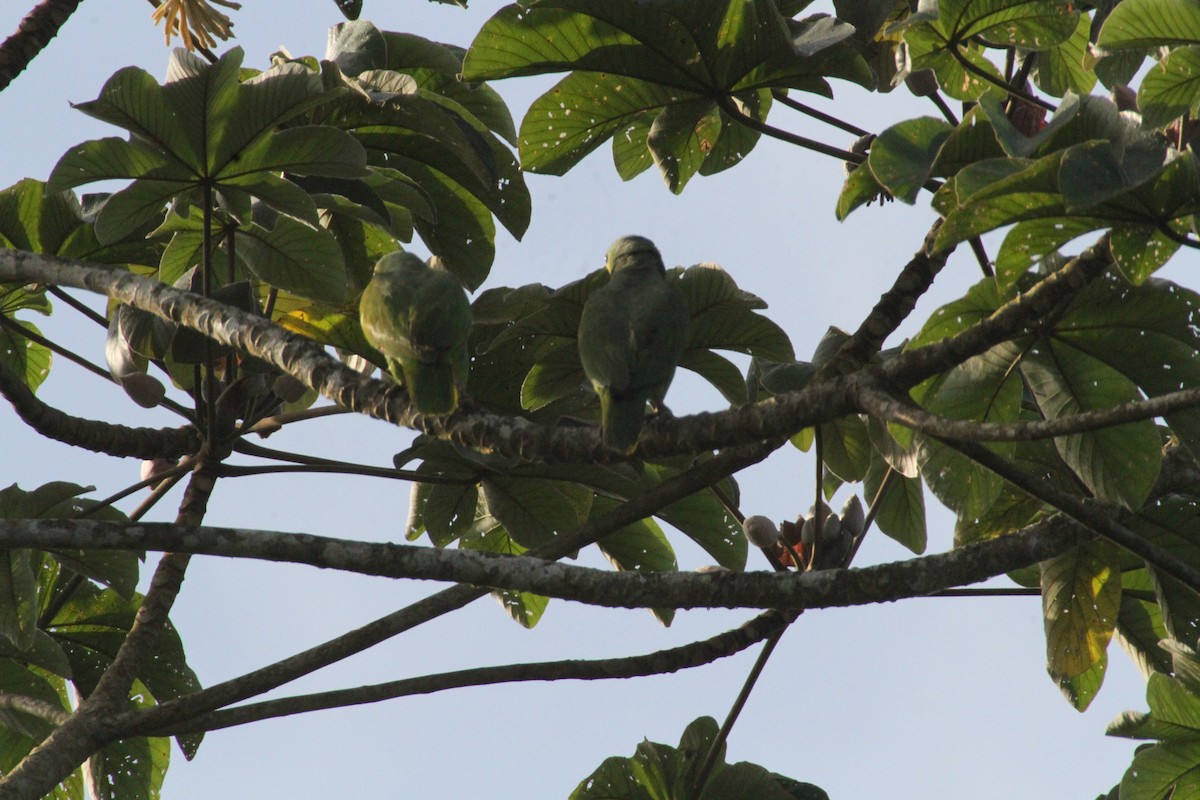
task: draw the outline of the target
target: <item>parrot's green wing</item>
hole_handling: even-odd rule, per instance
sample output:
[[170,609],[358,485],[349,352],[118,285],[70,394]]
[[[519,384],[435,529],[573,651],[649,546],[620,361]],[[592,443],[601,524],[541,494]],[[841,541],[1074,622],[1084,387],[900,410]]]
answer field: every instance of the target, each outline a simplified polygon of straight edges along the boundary
[[450,273],[432,269],[413,254],[398,252],[382,257],[360,300],[360,321],[367,341],[384,354],[394,377],[405,385],[418,411],[429,414],[449,413],[457,407],[460,387],[465,385],[469,361],[466,345],[472,325],[470,305],[463,288]]
[[640,292],[634,300],[630,316],[632,321],[636,355],[630,378],[630,386],[643,387],[648,391],[648,398],[657,410],[661,406],[678,364],[687,346],[690,317],[684,297],[673,279],[668,278],[652,291]]
[[606,445],[625,453],[632,452],[643,424],[648,400],[658,411],[688,341],[689,314],[682,294],[675,282],[666,278],[658,260],[616,271],[607,285],[593,292],[585,304],[579,328],[580,362],[600,397],[602,434]]

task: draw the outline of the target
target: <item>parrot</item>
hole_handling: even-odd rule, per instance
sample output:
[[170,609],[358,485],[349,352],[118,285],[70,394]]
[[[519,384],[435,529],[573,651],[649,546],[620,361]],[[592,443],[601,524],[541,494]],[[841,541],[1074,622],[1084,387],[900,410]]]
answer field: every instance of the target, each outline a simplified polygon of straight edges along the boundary
[[460,390],[466,383],[469,365],[468,339],[472,325],[472,313],[465,290],[452,274],[442,269],[430,267],[413,253],[398,251],[383,256],[376,263],[372,277],[363,292],[360,303],[361,327],[368,342],[383,353],[394,378],[405,386],[415,408],[422,414],[447,414],[458,408]]
[[666,411],[663,400],[688,343],[690,315],[682,292],[675,281],[668,279],[661,255],[651,240],[640,236],[625,236],[614,241],[607,254],[605,268],[611,276],[607,284],[591,293],[583,306],[578,332],[579,355],[585,373],[600,399],[602,438],[605,446],[629,456],[634,451],[646,414],[647,401],[657,414]]

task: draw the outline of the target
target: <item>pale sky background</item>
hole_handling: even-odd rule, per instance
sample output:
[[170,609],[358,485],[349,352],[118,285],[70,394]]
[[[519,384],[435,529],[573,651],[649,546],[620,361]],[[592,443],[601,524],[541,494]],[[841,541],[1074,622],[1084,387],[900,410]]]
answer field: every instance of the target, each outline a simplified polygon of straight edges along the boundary
[[[1121,710],[1145,708],[1142,679],[1115,644],[1105,685],[1087,713],[1074,712],[1045,673],[1040,602],[1034,598],[912,600],[894,605],[805,613],[785,635],[732,735],[727,760],[747,760],[824,788],[833,798],[1026,797],[1091,798],[1112,788],[1129,765],[1134,742],[1104,737],[1105,725]],[[349,796],[563,798],[609,755],[629,756],[642,738],[674,745],[688,723],[702,714],[724,719],[758,648],[701,669],[632,681],[539,683],[478,688],[294,717],[211,733],[191,764],[174,748],[163,796],[170,799]],[[924,195],[916,207],[872,205],[839,224],[832,213],[843,170],[834,160],[764,139],[742,165],[714,177],[694,179],[681,197],[672,196],[653,169],[626,185],[617,177],[606,145],[563,178],[527,175],[535,213],[522,243],[500,232],[497,258],[484,288],[540,281],[557,287],[600,266],[609,242],[634,232],[654,238],[669,265],[716,261],[744,287],[770,301],[769,315],[789,333],[800,357],[807,357],[829,324],[853,330],[920,243],[933,217]],[[182,634],[191,664],[205,685],[242,674],[377,618],[443,587],[292,567],[201,558],[194,560],[172,618]],[[520,629],[488,598],[293,685],[276,696],[358,685],[486,664],[638,654],[686,643],[741,624],[752,612],[681,612],[668,630],[643,611],[599,610],[555,600],[535,630]],[[68,107],[95,97],[109,74],[132,63],[162,78],[169,54],[143,0],[83,3],[59,36],[0,96],[0,187],[27,176],[45,179],[64,149],[87,139],[124,134]],[[270,476],[221,481],[212,499],[206,523],[401,542],[409,484],[361,478]],[[54,479],[94,485],[100,498],[138,480],[138,461],[110,459],[38,439],[4,406],[0,410],[0,488],[17,481],[27,490]],[[263,67],[280,44],[296,55],[324,55],[327,27],[342,20],[332,0],[247,0],[233,18],[247,66]],[[339,417],[279,433],[265,445],[385,466],[412,436],[369,419]],[[137,425],[176,425],[178,417],[133,406],[120,392],[60,358],[38,396],[69,413]],[[474,0],[467,11],[416,0],[366,0],[362,16],[378,26],[464,46],[501,3]],[[789,447],[740,477],[744,512],[791,519],[811,505],[812,458]],[[801,98],[870,130],[935,111],[902,90],[883,97],[835,83],[836,101]],[[910,336],[935,307],[961,295],[981,274],[963,247],[901,333]],[[103,336],[59,303],[54,318],[35,320],[45,333],[103,364]],[[667,399],[676,414],[722,407],[717,392],[681,374]],[[770,123],[847,147],[854,139],[777,106]],[[495,84],[518,120],[549,79],[516,79]],[[907,558],[901,546],[873,533],[858,556],[859,565]],[[949,548],[954,520],[942,511],[930,515],[930,552]],[[0,36],[12,32],[31,3],[6,0],[0,10]],[[710,559],[674,532],[682,569],[694,569]],[[177,488],[148,519],[171,520],[180,495]],[[766,568],[755,553],[750,568]]]

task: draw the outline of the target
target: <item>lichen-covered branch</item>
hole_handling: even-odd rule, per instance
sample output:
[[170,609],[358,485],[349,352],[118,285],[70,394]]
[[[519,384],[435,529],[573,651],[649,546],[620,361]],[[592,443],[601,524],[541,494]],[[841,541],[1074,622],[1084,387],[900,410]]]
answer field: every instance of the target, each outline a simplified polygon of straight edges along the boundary
[[802,609],[887,602],[981,581],[1056,555],[1076,543],[1080,528],[1060,521],[1036,524],[1024,532],[947,552],[905,561],[858,569],[720,574],[617,572],[564,564],[542,558],[396,544],[354,541],[309,535],[220,528],[179,529],[166,524],[131,524],[93,520],[0,521],[0,545],[64,548],[86,546],[95,549],[162,549],[169,546],[180,552],[297,563],[383,577],[451,581],[482,587],[515,589],[607,607],[740,608]]
[[[390,638],[464,606],[487,594],[487,590],[468,585],[460,585],[442,591],[356,629],[277,662],[187,696],[141,711],[127,712],[113,723],[119,726],[142,724],[152,727],[176,725],[213,710],[259,695],[365,650]],[[612,533],[765,458],[781,446],[781,440],[738,448],[733,448],[670,478],[643,494],[631,499],[610,511],[589,520],[574,531],[530,551],[527,558],[557,559],[591,544]]]
[[1153,418],[1200,406],[1200,389],[1186,389],[1143,400],[1131,401],[1104,409],[1082,412],[1050,420],[1032,420],[997,423],[955,419],[929,413],[907,400],[895,397],[871,386],[868,379],[859,395],[862,410],[871,415],[935,437],[974,442],[1030,441],[1082,433]]
[[[545,426],[517,417],[500,416],[478,408],[463,409],[453,415],[430,417],[416,413],[403,391],[391,384],[368,378],[338,361],[314,341],[295,335],[265,319],[124,271],[15,250],[0,250],[0,281],[36,281],[90,290],[155,314],[274,364],[345,408],[463,444],[530,461],[608,462],[616,456],[602,446],[597,428],[586,426]],[[837,379],[810,386],[803,391],[720,412],[656,420],[639,446],[639,454],[648,458],[716,449],[747,442],[788,436],[800,429],[840,416],[854,409],[844,381]]]

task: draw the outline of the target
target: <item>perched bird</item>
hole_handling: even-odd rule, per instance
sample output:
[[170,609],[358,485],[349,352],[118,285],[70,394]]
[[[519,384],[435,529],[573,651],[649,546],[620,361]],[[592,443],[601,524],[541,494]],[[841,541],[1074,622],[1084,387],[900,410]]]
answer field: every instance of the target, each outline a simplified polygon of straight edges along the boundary
[[385,355],[391,374],[405,386],[416,409],[423,414],[442,414],[452,412],[459,404],[459,391],[466,382],[469,364],[467,342],[472,324],[472,314],[466,293],[456,278],[444,270],[430,267],[414,254],[398,251],[384,256],[376,263],[373,276],[363,293],[360,304],[360,322],[367,341]]
[[578,334],[578,345],[582,366],[600,398],[602,435],[606,446],[626,454],[633,452],[645,418],[647,401],[657,413],[664,410],[663,400],[688,341],[689,314],[682,292],[674,281],[668,280],[661,256],[651,240],[638,236],[625,236],[614,242],[607,253],[606,268],[611,276],[606,285],[590,294],[583,308]]

